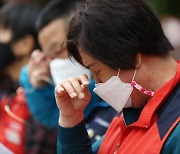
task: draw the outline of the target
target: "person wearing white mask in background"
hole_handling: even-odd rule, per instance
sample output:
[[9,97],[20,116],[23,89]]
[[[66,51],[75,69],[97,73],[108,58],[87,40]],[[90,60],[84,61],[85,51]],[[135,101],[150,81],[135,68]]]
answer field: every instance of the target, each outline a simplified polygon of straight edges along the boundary
[[57,107],[54,95],[54,89],[57,84],[68,78],[80,76],[78,75],[82,74],[86,74],[91,82],[88,88],[91,92],[92,98],[90,103],[87,107],[85,111],[86,127],[91,138],[92,142],[97,141],[104,134],[108,127],[110,122],[117,113],[114,109],[105,102],[97,95],[93,91],[94,85],[94,81],[91,72],[87,69],[78,63],[73,59],[69,59],[68,53],[66,48],[63,43],[65,39],[68,27],[70,21],[74,15],[76,10],[81,6],[84,1],[82,0],[70,0],[68,1],[64,0],[60,1],[56,0],[48,3],[46,7],[42,11],[36,23],[36,28],[38,32],[38,39],[43,52],[34,51],[29,62],[28,66],[23,69],[21,75],[21,83],[24,88],[29,108],[37,121],[41,122],[45,127],[50,128],[58,128],[58,124],[59,110]]
[[58,154],[67,154],[71,153],[86,154],[90,154],[94,153],[103,154],[176,154],[180,154],[180,61],[177,63],[169,53],[173,48],[171,44],[164,34],[159,20],[148,5],[142,0],[87,0],[83,8],[78,11],[72,20],[67,35],[67,46],[70,56],[74,58],[81,64],[90,70],[94,77],[96,84],[94,90],[99,96],[110,104],[119,114],[114,118],[98,148],[91,147],[91,142],[86,131],[84,120],[84,109],[89,103],[91,96],[87,88],[89,81],[86,75],[82,75],[63,81],[56,86],[55,93],[56,101],[60,111],[59,121]]
[[162,27],[164,31],[165,34],[170,41],[174,48],[174,49],[171,53],[172,56],[177,60],[179,60],[180,58],[180,19],[176,17],[170,16],[164,16],[161,21],[162,25]]
[[[80,75],[81,74],[86,74],[91,81],[92,76],[90,71],[81,65],[76,61],[72,59],[72,60],[68,58],[55,58],[57,59],[53,59],[50,63],[50,72],[53,80],[56,86],[59,82],[61,82],[66,79],[70,77],[76,77]],[[63,69],[63,74],[62,72]]]

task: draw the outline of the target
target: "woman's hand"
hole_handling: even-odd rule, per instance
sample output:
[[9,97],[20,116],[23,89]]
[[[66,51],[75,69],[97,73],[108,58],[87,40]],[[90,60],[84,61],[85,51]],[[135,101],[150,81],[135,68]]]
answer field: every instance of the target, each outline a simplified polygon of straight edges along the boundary
[[89,85],[89,81],[86,75],[82,75],[78,77],[73,77],[66,80],[58,84],[55,89],[55,94],[57,105],[60,110],[60,114],[59,123],[62,127],[72,127],[76,125],[82,121],[84,117],[84,110],[91,98],[91,95],[87,87]]

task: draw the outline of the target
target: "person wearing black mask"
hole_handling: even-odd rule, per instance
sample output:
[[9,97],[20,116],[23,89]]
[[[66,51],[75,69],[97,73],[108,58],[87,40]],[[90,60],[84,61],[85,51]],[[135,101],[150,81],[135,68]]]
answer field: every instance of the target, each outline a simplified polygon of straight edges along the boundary
[[[2,7],[0,13],[0,71],[0,85],[1,85],[0,89],[1,91],[5,91],[9,93],[13,92],[17,87],[18,86],[12,87],[18,82],[20,70],[22,66],[26,64],[33,49],[37,47],[36,31],[35,31],[34,27],[34,23],[36,19],[39,12],[38,8],[32,4],[10,4]],[[10,78],[12,82],[10,87],[5,85],[4,86],[6,78]]]
[[11,93],[10,92],[15,90],[14,85],[16,88],[15,84],[9,84],[7,83],[12,83],[10,78],[7,74],[3,74],[5,73],[5,68],[6,68],[12,63],[15,61],[15,56],[12,51],[11,46],[9,44],[1,43],[0,44],[0,71],[1,69],[0,76],[0,99],[2,96],[4,91],[5,92]]
[[0,69],[7,68],[5,67],[12,63],[15,59],[15,57],[9,44],[6,44],[0,43],[0,55],[1,59],[0,64]]

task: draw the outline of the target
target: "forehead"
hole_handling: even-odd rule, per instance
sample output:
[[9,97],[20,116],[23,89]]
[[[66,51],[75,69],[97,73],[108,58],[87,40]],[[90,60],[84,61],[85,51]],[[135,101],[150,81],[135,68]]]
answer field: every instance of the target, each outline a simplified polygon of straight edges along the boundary
[[51,45],[57,43],[57,44],[61,44],[64,40],[66,35],[65,28],[65,23],[64,19],[60,18],[58,19],[57,19],[53,21],[43,28],[39,33],[38,38],[41,46],[43,50],[49,50],[50,47],[51,49]]
[[87,66],[93,63],[98,63],[98,60],[89,55],[89,54],[82,49],[80,48],[78,48],[79,53],[82,59],[82,61],[85,67],[86,66]]

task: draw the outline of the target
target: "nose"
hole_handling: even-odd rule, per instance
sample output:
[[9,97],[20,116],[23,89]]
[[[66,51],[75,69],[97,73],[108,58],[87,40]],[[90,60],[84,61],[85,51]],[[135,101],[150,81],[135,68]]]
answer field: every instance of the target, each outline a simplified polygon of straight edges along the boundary
[[94,78],[96,85],[98,83],[102,83],[102,82],[97,75],[93,74],[93,78]]

